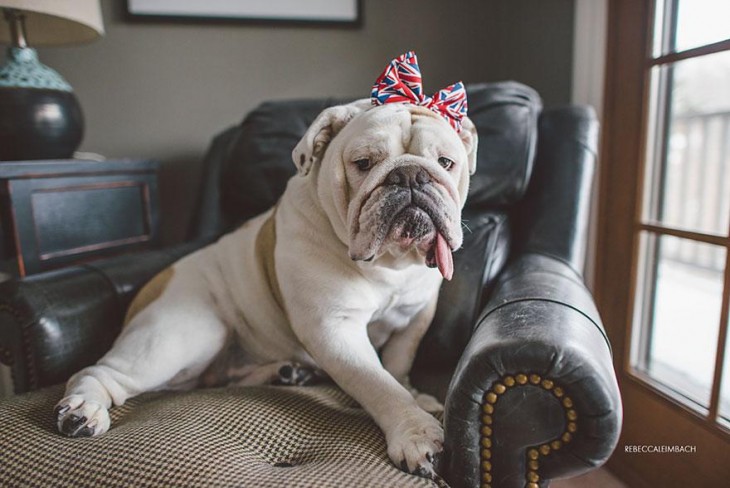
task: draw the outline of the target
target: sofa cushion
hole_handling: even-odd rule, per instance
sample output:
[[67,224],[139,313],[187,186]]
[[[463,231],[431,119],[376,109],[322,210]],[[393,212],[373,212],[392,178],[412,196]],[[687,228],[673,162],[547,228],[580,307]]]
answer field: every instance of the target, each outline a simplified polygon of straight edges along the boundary
[[472,85],[467,86],[469,109],[469,116],[477,128],[479,136],[476,173],[471,177],[469,197],[466,204],[472,208],[503,207],[519,201],[525,193],[531,176],[536,152],[538,133],[538,121],[542,106],[540,96],[532,89],[515,81]]
[[111,409],[112,427],[106,434],[93,438],[66,438],[56,432],[52,416],[53,406],[63,393],[60,385],[4,400],[0,405],[0,453],[0,486],[45,486],[68,487],[92,486],[119,487],[173,486],[256,487],[373,487],[378,486],[427,487],[446,486],[440,479],[435,482],[404,473],[388,461],[384,436],[367,414],[348,396],[334,386],[325,385],[313,387],[260,387],[209,389],[186,392],[162,392],[148,393],[129,400],[125,405]]
[[[464,241],[461,249],[454,252],[454,275],[452,281],[445,281],[440,289],[438,305],[433,322],[419,346],[413,371],[425,370],[430,375],[446,372],[450,377],[468,342],[479,315],[499,273],[507,262],[511,240],[509,220],[505,213],[497,211],[486,211],[480,212],[473,209],[466,209],[462,216],[464,228]],[[415,385],[426,389],[423,383]]]
[[[226,151],[220,151],[206,161],[207,171],[214,171],[216,165],[224,165],[219,177],[222,191],[220,204],[225,217],[224,224],[228,227],[250,218],[266,210],[274,204],[284,190],[288,178],[295,174],[295,168],[291,160],[291,151],[318,114],[327,107],[349,101],[348,99],[324,99],[272,101],[264,103],[247,115],[237,131],[229,137],[230,141]],[[537,139],[537,122],[542,104],[537,93],[527,86],[514,82],[498,82],[467,86],[469,109],[469,116],[477,127],[479,138],[477,172],[472,178],[468,206],[473,207],[506,206],[519,200],[525,192],[531,174]]]

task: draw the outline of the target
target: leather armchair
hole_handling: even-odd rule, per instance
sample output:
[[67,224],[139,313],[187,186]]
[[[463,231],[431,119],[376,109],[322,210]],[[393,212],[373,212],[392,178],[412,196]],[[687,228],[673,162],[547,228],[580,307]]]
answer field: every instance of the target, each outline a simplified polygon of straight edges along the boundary
[[[612,364],[610,347],[592,298],[582,281],[590,195],[596,158],[597,124],[593,112],[587,107],[567,107],[543,111],[536,92],[515,82],[468,86],[470,116],[480,132],[478,171],[473,178],[464,218],[467,229],[464,248],[455,254],[454,280],[443,285],[436,318],[420,349],[412,375],[413,384],[444,399],[445,450],[437,469],[452,487],[546,487],[552,478],[575,476],[605,463],[616,445],[621,424],[621,401]],[[324,108],[340,100],[303,100],[264,103],[241,123],[219,134],[213,141],[204,162],[204,179],[188,242],[171,248],[117,257],[0,284],[0,361],[11,366],[16,392],[27,392],[64,382],[73,372],[93,362],[110,347],[120,329],[124,313],[136,291],[162,268],[274,204],[294,170],[289,153],[310,122]]]

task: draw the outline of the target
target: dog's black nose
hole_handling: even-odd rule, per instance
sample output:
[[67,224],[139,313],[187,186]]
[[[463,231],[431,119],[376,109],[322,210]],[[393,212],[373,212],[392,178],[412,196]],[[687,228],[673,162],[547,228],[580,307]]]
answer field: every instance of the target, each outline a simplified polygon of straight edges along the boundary
[[407,166],[402,166],[395,169],[389,173],[386,179],[386,184],[395,185],[403,187],[419,187],[431,181],[431,178],[428,172],[421,167],[416,165],[411,165]]

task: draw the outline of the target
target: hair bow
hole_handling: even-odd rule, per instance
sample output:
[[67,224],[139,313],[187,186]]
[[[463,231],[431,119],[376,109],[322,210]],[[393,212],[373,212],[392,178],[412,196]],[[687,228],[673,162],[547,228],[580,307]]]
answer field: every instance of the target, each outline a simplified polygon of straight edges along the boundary
[[462,82],[458,82],[440,90],[431,97],[425,96],[423,93],[421,73],[418,64],[416,55],[412,50],[392,60],[377,80],[373,86],[371,97],[373,105],[382,105],[388,103],[410,103],[428,108],[441,115],[458,133],[461,129],[461,121],[467,113],[467,102],[465,89]]

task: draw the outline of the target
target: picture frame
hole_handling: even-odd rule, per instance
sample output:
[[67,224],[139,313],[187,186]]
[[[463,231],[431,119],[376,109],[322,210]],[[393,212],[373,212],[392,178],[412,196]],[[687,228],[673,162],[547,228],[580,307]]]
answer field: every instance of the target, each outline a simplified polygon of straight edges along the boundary
[[298,24],[327,24],[349,26],[359,26],[361,21],[361,0],[270,0],[263,2],[259,0],[207,0],[203,2],[196,0],[127,0],[127,15],[132,20],[193,21],[209,21]]

